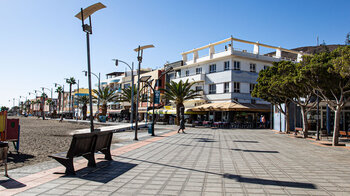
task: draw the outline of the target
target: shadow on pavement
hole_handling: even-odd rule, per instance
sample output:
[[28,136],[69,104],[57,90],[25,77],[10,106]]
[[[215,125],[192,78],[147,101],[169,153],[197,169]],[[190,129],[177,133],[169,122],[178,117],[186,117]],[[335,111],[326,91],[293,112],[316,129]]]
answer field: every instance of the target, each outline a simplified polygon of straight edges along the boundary
[[308,183],[293,182],[285,181],[271,180],[255,178],[243,177],[239,175],[227,174],[228,173],[224,174],[223,175],[224,178],[233,179],[237,181],[238,182],[250,183],[254,184],[269,185],[279,186],[290,187],[299,188],[316,189],[316,187],[314,184]]
[[277,151],[266,151],[254,150],[250,150],[236,149],[230,149],[236,151],[249,152],[264,153],[280,153]]
[[98,182],[103,183],[107,183],[135,167],[138,164],[134,164],[116,161],[100,161],[102,162],[98,162],[96,167],[86,167],[80,170],[76,171],[76,175],[74,176],[70,175],[64,176],[62,177],[72,177]]
[[1,186],[7,189],[13,189],[25,187],[26,185],[20,182],[15,180],[15,179],[10,178],[5,180],[0,180],[0,186]]
[[197,140],[197,142],[217,142],[215,140],[207,138],[193,138]]
[[30,159],[34,158],[35,156],[28,154],[20,153],[16,154],[18,153],[9,153],[8,156],[8,161],[6,162],[11,163],[11,162],[15,163],[18,163],[28,161]]
[[233,142],[238,143],[238,142],[245,143],[260,143],[257,141],[251,141],[237,140],[233,140]]
[[155,162],[140,159],[132,158],[121,156],[115,156],[121,158],[149,163],[158,165],[180,169],[189,170],[191,171],[204,173],[221,176],[221,177],[229,179],[235,180],[238,182],[248,183],[264,185],[282,186],[285,187],[294,187],[312,189],[316,189],[316,187],[314,184],[310,183],[293,182],[285,181],[271,180],[256,178],[243,177],[239,175],[237,175],[225,173],[224,174],[206,171],[191,168],[187,168],[179,166],[172,165]]

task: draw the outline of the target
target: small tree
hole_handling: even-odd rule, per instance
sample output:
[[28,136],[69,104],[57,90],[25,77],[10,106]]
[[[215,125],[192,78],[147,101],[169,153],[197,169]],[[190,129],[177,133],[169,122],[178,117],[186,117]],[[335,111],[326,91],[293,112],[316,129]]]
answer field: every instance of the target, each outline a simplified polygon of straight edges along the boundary
[[[268,67],[268,68],[259,72],[259,76],[257,80],[258,83],[256,84],[252,93],[252,96],[255,97],[260,98],[268,102],[269,102],[277,107],[280,112],[285,115],[286,127],[286,131],[288,134],[290,130],[289,115],[288,108],[290,101],[290,97],[286,96],[281,90],[280,81],[278,81],[281,74],[282,69],[279,68],[280,64],[283,64],[283,62],[274,62],[272,67]],[[283,103],[285,106],[285,108],[282,107]]]
[[[178,83],[171,81],[170,83],[166,83],[166,89],[159,89],[164,91],[165,97],[170,101],[174,101],[174,102],[176,106],[177,125],[179,125],[180,116],[180,108],[184,107],[184,101],[202,97],[199,93],[202,90],[195,90],[191,89],[196,82],[194,82],[190,83],[187,79],[184,83],[181,79]],[[181,115],[183,116],[184,114],[183,112]]]
[[345,105],[350,99],[350,46],[346,46],[344,47],[340,47],[335,50],[331,52],[326,52],[314,55],[314,56],[305,56],[302,62],[304,66],[302,70],[303,77],[308,78],[306,84],[313,89],[314,94],[317,95],[327,103],[331,110],[335,112],[334,122],[333,139],[332,144],[333,146],[338,145],[339,131],[339,126],[341,111]]
[[278,74],[273,77],[271,81],[272,85],[271,88],[275,89],[283,96],[287,98],[292,102],[300,107],[301,109],[303,128],[303,134],[304,138],[308,138],[308,129],[307,114],[313,107],[316,103],[311,104],[312,96],[313,98],[313,93],[312,89],[308,87],[305,83],[308,79],[303,77],[300,71],[302,69],[302,65],[298,63],[298,64],[288,61],[282,61],[278,63]]

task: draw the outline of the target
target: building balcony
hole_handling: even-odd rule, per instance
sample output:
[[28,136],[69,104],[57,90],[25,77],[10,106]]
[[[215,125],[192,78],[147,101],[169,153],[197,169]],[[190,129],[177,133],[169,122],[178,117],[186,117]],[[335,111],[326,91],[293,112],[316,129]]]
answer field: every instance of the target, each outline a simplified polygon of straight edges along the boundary
[[190,82],[204,82],[205,80],[205,74],[194,74],[196,75],[191,75],[187,76],[177,77],[174,79],[171,80],[175,82],[178,83],[181,79],[184,83],[187,79]]

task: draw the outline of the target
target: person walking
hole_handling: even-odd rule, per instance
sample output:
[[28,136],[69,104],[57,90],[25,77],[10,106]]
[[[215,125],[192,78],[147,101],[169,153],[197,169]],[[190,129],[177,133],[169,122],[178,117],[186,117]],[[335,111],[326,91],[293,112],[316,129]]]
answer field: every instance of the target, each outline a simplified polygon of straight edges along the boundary
[[180,122],[180,126],[178,132],[179,134],[181,129],[184,134],[185,132],[184,133],[185,125],[185,121],[183,116],[182,115]]

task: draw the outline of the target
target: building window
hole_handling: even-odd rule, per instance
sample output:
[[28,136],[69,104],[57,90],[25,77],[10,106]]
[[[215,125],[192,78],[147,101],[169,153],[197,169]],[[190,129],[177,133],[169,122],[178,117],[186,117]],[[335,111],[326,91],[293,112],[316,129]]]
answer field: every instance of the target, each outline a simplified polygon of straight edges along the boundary
[[196,86],[195,89],[197,91],[201,91],[202,90],[202,86]]
[[251,94],[254,89],[255,85],[256,84],[250,84],[250,92]]
[[216,84],[210,84],[209,87],[209,94],[216,94]]
[[240,93],[240,83],[238,82],[234,82],[234,92],[236,93]]
[[234,70],[240,70],[240,62],[238,61],[234,61]]
[[270,66],[265,65],[264,66],[264,70],[265,70]]
[[216,72],[216,64],[213,64],[209,66],[209,73],[213,73]]
[[196,74],[201,74],[202,72],[202,68],[200,67],[201,68],[196,68]]
[[256,64],[252,63],[250,63],[250,72],[256,72]]
[[189,76],[189,70],[186,70],[185,73],[186,76]]
[[177,70],[176,73],[175,78],[180,78],[181,76],[181,70]]
[[230,68],[230,63],[229,65],[230,62],[229,61],[225,61],[224,64],[224,70],[229,70]]
[[224,93],[228,93],[229,91],[229,82],[225,82],[224,85]]
[[256,104],[256,100],[255,99],[251,99],[251,104]]

